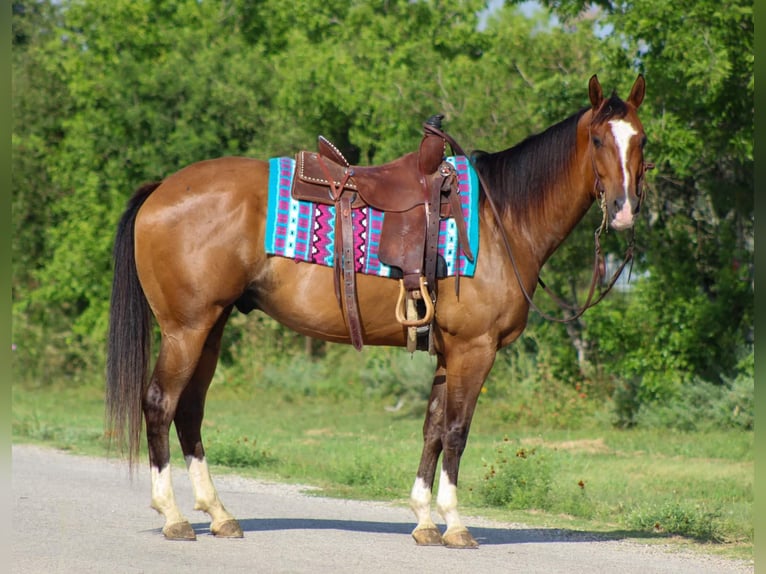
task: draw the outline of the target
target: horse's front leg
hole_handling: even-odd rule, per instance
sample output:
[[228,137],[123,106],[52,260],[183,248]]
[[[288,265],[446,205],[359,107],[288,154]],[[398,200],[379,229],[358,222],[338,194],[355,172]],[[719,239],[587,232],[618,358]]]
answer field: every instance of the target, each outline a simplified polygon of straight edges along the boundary
[[442,432],[443,418],[446,389],[446,371],[440,358],[434,377],[423,429],[423,449],[416,479],[411,492],[410,505],[417,518],[417,525],[412,534],[418,545],[443,545],[442,535],[431,517],[431,507],[432,491],[438,459],[442,451]]
[[[485,379],[494,361],[495,349],[482,345],[465,345],[454,345],[448,354],[440,357],[429,402],[424,429],[424,446],[419,469],[411,496],[411,505],[418,519],[413,535],[418,544],[434,544],[440,542],[450,547],[461,548],[475,548],[479,545],[463,524],[457,509],[457,491],[459,464],[465,447],[476,403]],[[437,510],[446,522],[447,530],[437,540],[438,531],[430,517],[430,502],[437,460],[441,452],[442,463],[437,500]]]
[[484,378],[477,379],[473,376],[462,377],[454,374],[448,374],[447,391],[442,438],[443,452],[442,463],[437,500],[437,510],[446,523],[447,528],[443,535],[444,545],[456,548],[478,548],[478,543],[463,524],[457,509],[457,492],[459,465],[467,441],[472,417]]
[[445,355],[447,378],[442,433],[442,467],[437,498],[437,510],[448,525],[443,537],[445,546],[458,548],[473,548],[479,545],[463,524],[457,510],[457,488],[460,461],[465,448],[475,407],[482,387],[494,361],[496,349],[482,344],[462,344],[453,346],[449,355]]

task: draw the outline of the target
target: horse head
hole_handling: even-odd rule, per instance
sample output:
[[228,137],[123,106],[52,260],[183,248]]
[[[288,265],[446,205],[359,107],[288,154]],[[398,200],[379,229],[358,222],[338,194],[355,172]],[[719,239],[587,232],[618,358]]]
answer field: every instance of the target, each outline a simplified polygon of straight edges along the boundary
[[647,138],[637,112],[645,94],[645,82],[642,74],[636,79],[627,100],[623,101],[613,92],[610,98],[604,98],[601,86],[595,74],[589,81],[589,95],[592,108],[589,126],[589,151],[595,178],[595,190],[610,225],[615,230],[631,229],[641,204],[643,177],[647,167],[644,162],[643,149]]

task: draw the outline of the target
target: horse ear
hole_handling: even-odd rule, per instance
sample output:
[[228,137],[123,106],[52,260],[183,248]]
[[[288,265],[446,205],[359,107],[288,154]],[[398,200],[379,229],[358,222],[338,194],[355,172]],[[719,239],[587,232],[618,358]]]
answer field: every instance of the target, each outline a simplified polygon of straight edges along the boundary
[[603,93],[602,88],[595,73],[589,80],[589,96],[592,107],[595,111],[600,106],[603,101]]
[[639,107],[643,100],[645,95],[645,80],[642,74],[639,74],[632,88],[629,96],[627,101],[632,104],[635,108]]

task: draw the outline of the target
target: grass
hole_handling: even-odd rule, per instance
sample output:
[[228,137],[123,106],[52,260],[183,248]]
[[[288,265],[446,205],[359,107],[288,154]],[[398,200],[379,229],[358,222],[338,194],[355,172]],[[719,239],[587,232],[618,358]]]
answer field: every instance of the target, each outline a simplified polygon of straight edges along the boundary
[[[482,395],[461,467],[460,500],[463,513],[541,526],[576,529],[615,537],[678,542],[739,558],[752,559],[753,433],[732,431],[689,433],[640,429],[617,430],[603,424],[580,430],[515,428],[498,416],[490,398]],[[249,389],[214,383],[209,395],[203,430],[209,460],[217,473],[233,471],[246,476],[316,485],[323,495],[406,502],[420,455],[423,406],[390,411],[384,408],[393,401],[373,397],[359,389],[343,394],[306,396],[306,392],[287,393],[274,387]],[[108,453],[103,431],[103,390],[93,386],[32,388],[16,385],[13,390],[12,425],[14,442],[42,443],[79,453],[102,456]],[[173,442],[174,463],[183,464],[179,450]]]

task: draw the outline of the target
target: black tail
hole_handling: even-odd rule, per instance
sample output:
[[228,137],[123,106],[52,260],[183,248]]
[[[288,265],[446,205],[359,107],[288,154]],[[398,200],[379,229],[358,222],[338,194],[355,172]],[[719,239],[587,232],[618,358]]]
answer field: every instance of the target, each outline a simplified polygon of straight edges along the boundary
[[133,196],[119,222],[113,250],[114,272],[111,297],[107,357],[106,390],[105,394],[107,434],[111,442],[116,442],[122,449],[125,444],[125,434],[127,425],[128,454],[131,468],[137,459],[142,429],[142,396],[147,383],[151,347],[152,327],[152,313],[137,276],[134,247],[134,226],[137,212],[151,193],[159,186],[159,181],[142,186]]

